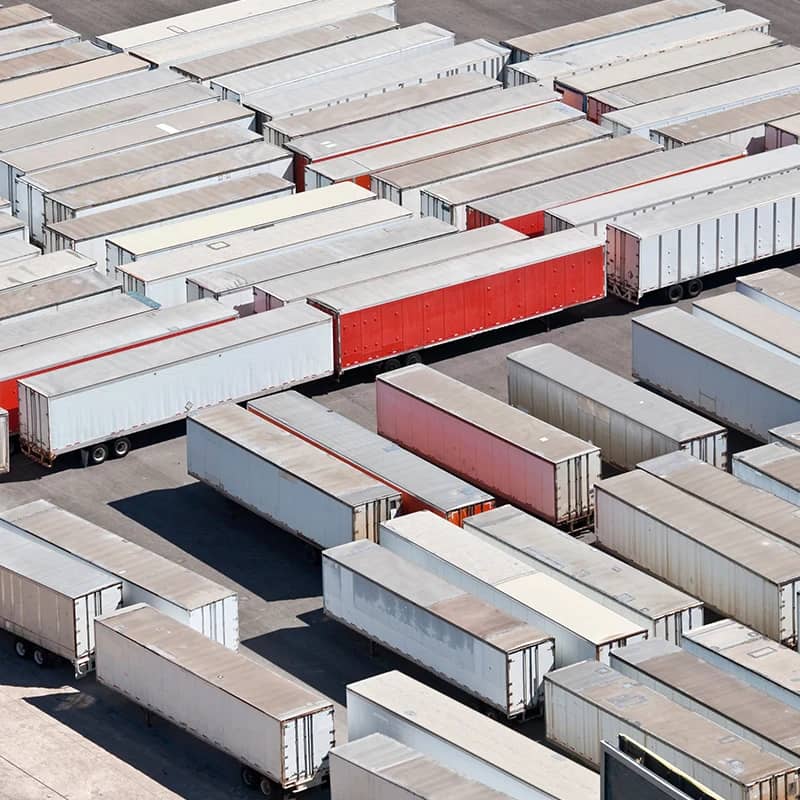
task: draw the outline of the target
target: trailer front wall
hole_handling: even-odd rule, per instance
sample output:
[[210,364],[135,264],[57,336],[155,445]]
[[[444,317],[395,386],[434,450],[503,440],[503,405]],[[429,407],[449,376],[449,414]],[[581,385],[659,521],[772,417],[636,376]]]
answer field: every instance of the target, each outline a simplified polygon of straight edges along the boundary
[[436,345],[557,311],[604,297],[605,289],[604,248],[594,247],[562,257],[539,262],[491,276],[467,281],[432,291],[405,297],[374,307],[334,314],[334,347],[337,372]]

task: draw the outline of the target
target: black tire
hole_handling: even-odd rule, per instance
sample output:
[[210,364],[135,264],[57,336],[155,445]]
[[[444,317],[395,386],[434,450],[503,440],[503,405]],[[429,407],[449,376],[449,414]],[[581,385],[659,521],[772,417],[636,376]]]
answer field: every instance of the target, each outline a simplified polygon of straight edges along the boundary
[[407,355],[405,359],[405,364],[408,366],[415,365],[423,363],[423,359],[421,353],[412,353]]
[[272,798],[275,800],[281,796],[280,791],[280,787],[274,782],[267,777],[263,777],[258,785],[262,795],[268,798]]
[[30,649],[27,642],[21,639],[17,639],[14,643],[14,649],[16,654],[19,658],[26,659],[30,654]]
[[115,458],[124,458],[131,451],[131,442],[129,438],[125,437],[120,438],[115,440],[112,445],[112,451]]
[[39,668],[44,669],[50,665],[50,655],[48,651],[38,647],[33,649],[32,657],[34,662]]
[[666,288],[665,293],[666,298],[669,303],[676,303],[683,299],[684,293],[684,288],[682,284],[676,284]]
[[261,778],[259,774],[246,765],[242,765],[240,774],[243,785],[249,789],[258,789]]
[[686,285],[686,293],[689,298],[695,298],[702,292],[703,288],[703,284],[702,279],[696,278],[689,281]]
[[390,372],[402,368],[403,365],[400,359],[396,358],[392,358],[387,360],[384,364],[384,372]]
[[95,465],[99,465],[103,463],[107,460],[109,452],[107,444],[98,444],[88,449],[89,463]]

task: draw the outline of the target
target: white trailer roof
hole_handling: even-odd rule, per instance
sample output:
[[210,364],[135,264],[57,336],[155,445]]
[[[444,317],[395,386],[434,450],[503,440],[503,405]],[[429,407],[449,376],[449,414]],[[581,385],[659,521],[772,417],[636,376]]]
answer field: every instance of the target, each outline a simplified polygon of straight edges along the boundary
[[303,5],[308,0],[235,0],[214,6],[101,35],[95,37],[96,41],[111,49],[126,50],[137,45],[180,36],[191,32],[210,28],[237,20],[248,20],[253,17]]
[[39,247],[28,242],[7,237],[2,246],[2,255],[0,255],[0,268],[22,259],[26,260],[33,257],[37,257],[41,255],[41,251]]
[[196,609],[237,593],[207,578],[63,509],[45,500],[39,500],[0,512],[1,517],[41,541],[50,544],[95,567],[145,589],[184,608]]
[[371,541],[361,540],[351,542],[325,550],[322,556],[399,597],[402,601],[425,609],[430,613],[465,631],[471,636],[502,652],[508,653],[553,639],[514,617],[459,589],[446,581]]
[[208,153],[220,152],[263,140],[258,134],[239,126],[220,125],[215,127],[193,131],[191,136],[182,136],[169,138],[118,151],[92,156],[62,165],[26,174],[21,180],[40,189],[44,193],[53,193],[68,187],[78,186],[158,166],[168,165]]
[[4,29],[13,28],[19,26],[29,25],[33,23],[52,19],[52,13],[38,8],[28,3],[20,3],[0,8],[0,29]]
[[203,427],[257,457],[276,465],[279,469],[333,497],[354,507],[379,498],[398,497],[398,492],[330,454],[294,435],[283,430],[241,407],[232,403],[204,409],[190,416],[191,422]]
[[800,63],[800,49],[790,46],[768,48],[680,71],[674,74],[661,75],[600,91],[593,95],[595,100],[616,109],[620,109],[711,86],[717,86],[731,81],[780,69]]
[[791,397],[800,400],[800,375],[795,374],[786,360],[700,319],[674,308],[666,308],[636,317],[632,321],[634,326],[639,325],[653,331],[749,377]]
[[546,54],[533,56],[530,60],[513,65],[513,69],[539,82],[545,82],[578,72],[609,65],[625,60],[638,59],[672,49],[688,46],[703,41],[752,30],[769,33],[770,20],[742,9],[720,14],[707,14],[692,19],[671,21],[608,40]]
[[723,111],[762,99],[800,92],[800,64],[758,75],[742,78],[716,86],[712,86],[612,112],[603,116],[603,124],[609,126],[614,125],[630,131],[649,131],[710,114],[716,111]]
[[225,75],[211,82],[211,86],[217,90],[238,97],[241,102],[246,102],[253,93],[283,87],[292,84],[306,80],[316,80],[323,76],[351,74],[377,64],[395,63],[406,58],[411,58],[418,52],[428,53],[436,49],[444,49],[454,44],[454,33],[426,22],[407,27],[388,31],[364,38],[334,45],[310,52],[282,59],[278,69],[271,64]]
[[[592,196],[689,171],[720,161],[725,161],[741,155],[741,149],[723,141],[711,140],[663,152],[657,152],[548,181],[540,185],[531,186],[479,200],[472,204],[474,208],[499,220],[511,218],[530,211],[559,205],[588,195]],[[611,142],[624,141],[627,137],[616,137],[607,144],[603,142],[602,147],[611,146]]]
[[103,302],[68,304],[62,308],[58,307],[43,310],[35,315],[15,320],[3,321],[0,339],[0,354],[29,343],[55,338],[76,331],[114,320],[132,317],[153,310],[153,307],[131,296],[118,293],[104,296]]
[[[280,258],[289,258],[291,251],[284,253],[284,250],[310,241],[334,236],[364,227],[390,223],[410,217],[405,210],[384,200],[375,200],[365,205],[355,217],[349,207],[334,208],[284,221],[251,231],[230,235],[181,248],[174,252],[157,253],[123,265],[117,269],[147,283],[203,269],[211,269],[242,260],[247,260],[274,251],[281,251]],[[387,235],[381,227],[379,235]],[[210,280],[215,271],[206,276]],[[199,274],[194,280],[200,280]]]
[[708,64],[740,54],[772,47],[779,44],[779,40],[769,35],[754,31],[744,31],[735,34],[652,55],[646,57],[562,77],[558,81],[559,85],[587,95],[612,87],[619,87],[632,82],[685,70],[697,65]]
[[342,287],[421,266],[445,261],[463,254],[480,252],[513,242],[522,241],[525,236],[503,225],[494,225],[471,230],[459,232],[427,242],[405,247],[402,251],[402,260],[398,260],[397,253],[377,253],[350,260],[341,264],[333,264],[277,278],[261,283],[258,288],[264,292],[285,302],[297,301]]
[[599,453],[598,447],[491,396],[425,365],[415,364],[377,376],[376,380],[445,412],[547,462],[555,464],[590,453]]
[[27,53],[55,46],[61,43],[78,42],[81,38],[79,33],[51,21],[43,20],[33,24],[17,26],[0,30],[0,58]]
[[76,599],[102,590],[120,582],[114,576],[81,561],[67,554],[56,551],[45,544],[31,539],[15,529],[12,525],[0,521],[0,567],[14,572],[51,589],[65,597]]
[[430,82],[463,71],[469,71],[491,59],[500,61],[496,75],[492,69],[491,77],[498,77],[508,56],[507,50],[484,40],[476,40],[422,55],[408,57],[399,63],[380,65],[348,75],[312,80],[293,86],[291,93],[282,88],[253,93],[247,100],[248,107],[270,118],[292,115],[323,108],[378,93],[390,91],[416,83]]
[[503,42],[508,46],[527,54],[535,55],[580,45],[644,28],[660,25],[673,20],[709,12],[724,12],[725,4],[716,0],[661,0],[636,7],[513,38]]
[[157,342],[88,362],[71,366],[25,379],[25,384],[39,393],[52,397],[66,394],[99,384],[111,382],[133,375],[159,369],[211,353],[231,349],[253,341],[268,338],[302,326],[315,325],[328,319],[327,315],[303,304],[294,304],[271,313],[255,315]]
[[412,110],[430,108],[435,104],[442,104],[442,110],[447,117],[458,114],[459,101],[477,93],[490,108],[496,102],[493,91],[491,97],[485,93],[487,89],[500,89],[500,83],[480,73],[467,72],[456,74],[426,83],[409,85],[379,94],[375,94],[330,107],[270,121],[268,126],[293,141],[300,138],[339,128],[346,130],[351,126]]
[[442,130],[360,151],[351,155],[345,155],[312,164],[308,169],[334,182],[380,171],[439,155],[473,147],[480,144],[501,140],[523,133],[580,121],[583,130],[595,132],[602,135],[597,126],[585,121],[583,113],[561,103],[549,103],[544,105],[512,112],[462,125],[455,128]]
[[778,119],[768,123],[770,126],[784,132],[800,137],[800,114],[796,114],[785,118]]
[[599,796],[599,776],[575,762],[462,704],[398,671],[391,671],[347,685],[348,695],[355,694],[406,719],[410,724],[446,741],[472,758],[487,762],[496,769],[521,780],[560,800],[582,800]]
[[[428,247],[433,246],[435,238],[450,235],[456,230],[451,226],[433,217],[424,217],[396,222],[389,226],[345,233],[321,242],[314,239],[287,250],[267,254],[240,266],[198,275],[190,280],[207,292],[219,295],[249,287],[277,278],[302,273],[332,264],[350,263],[370,254],[386,252],[405,258],[408,247],[423,243]],[[403,248],[398,254],[397,248]]]
[[734,459],[749,466],[753,470],[763,473],[776,481],[795,488],[800,486],[800,451],[792,447],[788,447],[778,442],[773,442],[762,446],[740,452],[734,455]]
[[[300,434],[313,443],[318,443],[326,449],[358,464],[391,485],[425,498],[444,512],[470,505],[487,503],[493,499],[490,495],[378,435],[294,391],[289,391],[250,401],[247,408],[279,422],[282,427]],[[293,308],[310,308],[304,304],[296,303],[254,317],[269,317],[274,313]]]
[[509,354],[508,360],[541,374],[550,380],[560,384],[594,402],[609,407],[622,414],[679,442],[723,432],[723,427],[673,402],[553,344],[546,343]]
[[[33,257],[7,265],[0,264],[0,292],[26,284],[34,283],[71,272],[92,269],[96,268],[96,261],[69,249]],[[6,243],[1,246],[5,249]]]
[[[0,131],[0,147],[4,152],[37,146],[44,148],[58,139],[60,147],[66,140],[93,133],[99,135],[113,128],[121,137],[128,129],[124,126],[199,106],[215,104],[204,89],[196,84],[183,83],[112,101],[105,104],[68,113],[54,119],[48,118]],[[226,105],[233,119],[247,119],[240,107],[236,118],[230,103]]]
[[777,300],[783,304],[800,310],[800,277],[784,270],[775,268],[754,274],[737,277],[737,290],[741,284],[746,287],[752,292],[757,292]]
[[769,432],[772,440],[777,441],[800,450],[800,422],[795,422],[773,428]]
[[47,225],[47,229],[70,241],[78,242],[101,237],[108,237],[125,231],[207,212],[233,204],[256,199],[275,192],[291,188],[291,183],[275,176],[265,174],[240,178],[234,178],[208,186],[188,190],[137,203]]
[[[491,196],[508,189],[533,185],[568,175],[576,175],[576,180],[587,182],[586,171],[601,165],[614,164],[617,171],[625,165],[616,165],[631,158],[636,160],[643,155],[661,151],[660,146],[639,136],[624,136],[607,139],[596,140],[570,147],[563,153],[547,153],[490,169],[483,169],[426,186],[425,192],[452,206],[468,203],[477,199]],[[553,135],[557,135],[571,124],[552,129]],[[390,172],[375,175],[382,180]]]
[[163,189],[182,186],[205,178],[221,177],[238,171],[288,159],[286,150],[261,141],[235,148],[197,156],[172,163],[101,180],[49,194],[50,200],[73,210],[84,209],[138,196]]
[[332,709],[332,703],[295,682],[266,668],[252,659],[237,653],[144,604],[136,604],[96,618],[96,624],[110,629],[122,636],[231,696],[275,719],[288,719],[317,710]]
[[[729,198],[743,197],[742,192],[761,192],[757,196],[770,196],[770,192],[780,192],[788,183],[800,167],[800,145],[793,145],[673,176],[620,190],[609,195],[599,195],[560,206],[550,211],[552,215],[574,227],[589,225],[600,220],[613,220],[614,226],[636,231],[649,220],[664,219],[673,215],[682,218],[696,214],[696,219],[701,219],[708,209],[718,204],[726,204]],[[692,197],[691,202],[680,202],[665,206],[664,202]],[[765,178],[759,182],[745,183],[759,178]]]
[[[525,85],[496,92],[474,94],[436,102],[420,107],[395,112],[373,119],[340,127],[334,131],[328,130],[322,133],[293,138],[288,148],[303,155],[312,161],[369,147],[385,142],[452,128],[458,125],[539,105],[557,100],[560,96],[550,89],[534,84]],[[434,87],[436,82],[422,86]]]
[[139,45],[132,48],[132,53],[157,65],[170,66],[191,60],[199,60],[239,48],[290,35],[327,24],[335,24],[344,19],[367,13],[374,13],[390,21],[395,19],[394,0],[315,0],[296,7],[289,7],[267,14],[260,14],[254,18],[239,19],[209,28],[202,29]]
[[[546,157],[553,161],[570,161],[569,154],[558,152],[564,150],[571,151],[580,145],[606,138],[607,131],[585,120],[581,120],[475,145],[458,151],[424,159],[374,174],[373,178],[377,181],[405,190],[480,172],[491,174],[492,168],[509,164],[523,170],[529,159]],[[650,145],[646,149],[651,151],[658,146]]]
[[428,265],[364,281],[341,288],[315,294],[311,299],[316,303],[342,314],[459,283],[595,247],[603,246],[600,238],[588,236],[576,230],[568,230],[544,237],[515,242],[495,249],[489,261],[480,253],[465,256],[438,263],[434,270]]
[[0,363],[0,373],[5,379],[32,373],[121,348],[131,347],[150,340],[193,329],[225,322],[236,318],[235,311],[212,300],[200,300],[195,302],[162,309],[153,309],[145,314],[140,314],[132,318],[118,319],[61,336],[56,343],[49,340],[34,342],[18,347],[4,354]]
[[254,204],[230,211],[221,211],[211,216],[204,217],[201,222],[191,220],[176,222],[154,229],[113,237],[113,244],[135,255],[156,252],[202,240],[207,240],[241,231],[264,227],[286,220],[338,207],[375,199],[373,192],[348,182],[337,185]]
[[24,54],[0,60],[0,81],[9,80],[80,63],[95,59],[107,55],[107,51],[102,50],[88,42],[78,42],[61,45],[29,54]]
[[196,80],[203,81],[219,78],[224,75],[263,66],[281,60],[335,45],[345,41],[356,39],[397,28],[397,23],[376,14],[364,14],[359,16],[270,39],[241,47],[173,65],[175,70]]

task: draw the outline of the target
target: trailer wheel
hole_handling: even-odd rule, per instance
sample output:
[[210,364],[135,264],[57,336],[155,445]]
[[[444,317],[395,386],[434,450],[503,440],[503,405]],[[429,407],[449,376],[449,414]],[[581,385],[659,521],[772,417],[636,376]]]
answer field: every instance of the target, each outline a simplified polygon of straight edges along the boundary
[[124,458],[131,451],[131,441],[126,437],[121,437],[113,442],[112,449],[113,453],[116,458]]
[[35,664],[40,668],[45,668],[49,666],[50,661],[49,654],[47,651],[37,647],[33,651],[32,657]]
[[666,298],[669,303],[676,303],[683,299],[684,293],[684,288],[682,284],[676,284],[668,287],[665,291]]
[[98,444],[88,450],[89,461],[91,464],[98,465],[103,463],[107,460],[108,454],[108,448],[106,444]]
[[29,650],[27,642],[21,639],[17,639],[14,644],[14,649],[17,656],[23,659],[27,658],[29,654]]
[[402,364],[400,360],[401,359],[393,358],[386,361],[384,365],[384,372],[390,372],[402,368]]
[[250,789],[255,789],[259,787],[261,776],[249,767],[245,765],[242,765],[240,774],[243,785]]
[[259,787],[262,795],[268,798],[278,798],[281,796],[280,791],[280,787],[274,782],[267,777],[263,777],[260,782]]
[[412,353],[407,355],[405,359],[405,365],[410,366],[424,363],[423,362],[422,355],[419,353]]
[[686,286],[686,292],[689,298],[693,298],[698,296],[702,292],[703,288],[703,283],[701,279],[697,278],[689,281]]

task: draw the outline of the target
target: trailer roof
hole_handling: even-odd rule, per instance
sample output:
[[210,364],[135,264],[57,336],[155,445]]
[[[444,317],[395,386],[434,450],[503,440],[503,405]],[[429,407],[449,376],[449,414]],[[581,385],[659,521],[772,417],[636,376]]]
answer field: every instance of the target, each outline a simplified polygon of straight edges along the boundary
[[745,483],[728,472],[718,469],[683,450],[679,450],[639,463],[637,467],[684,491],[780,538],[800,546],[800,522],[797,506],[768,492]]
[[291,6],[249,18],[232,20],[225,23],[138,45],[132,48],[131,52],[157,65],[172,66],[192,60],[199,60],[223,54],[236,49],[295,34],[327,24],[335,24],[348,18],[367,13],[376,13],[388,20],[395,18],[394,0],[316,0],[297,7]]
[[[495,141],[488,142],[454,152],[427,158],[374,174],[375,180],[397,187],[401,190],[417,187],[478,172],[489,172],[494,166],[511,164],[523,170],[528,159],[545,154],[552,161],[570,160],[567,154],[558,151],[573,149],[579,145],[609,138],[606,131],[584,119],[540,130],[532,131]],[[658,146],[649,146],[651,150]]]
[[513,242],[495,249],[490,260],[479,254],[469,254],[438,263],[435,270],[426,265],[348,285],[344,288],[315,293],[311,299],[340,314],[348,313],[475,279],[601,246],[603,242],[597,237],[591,237],[577,230],[571,229],[544,237]]
[[2,244],[2,255],[0,255],[0,268],[8,266],[13,262],[18,262],[21,260],[27,260],[41,256],[41,251],[39,247],[23,240],[6,237]]
[[599,707],[612,716],[626,720],[647,736],[652,736],[668,743],[677,750],[696,759],[714,771],[723,774],[733,783],[743,786],[776,775],[796,772],[796,768],[780,758],[767,752],[696,713],[688,710],[655,691],[634,681],[605,665],[594,661],[585,661],[546,674],[544,680]]
[[57,552],[43,543],[32,540],[7,523],[0,521],[0,567],[14,572],[49,588],[65,597],[76,599],[114,585],[119,584],[119,580],[112,575],[66,554]]
[[237,203],[260,198],[293,187],[290,182],[269,174],[251,176],[231,179],[207,186],[187,190],[76,218],[47,225],[48,229],[73,242],[79,242],[103,236],[108,236],[130,230],[222,208]]
[[[67,134],[76,126],[75,116],[86,110],[93,114],[109,105],[112,112],[117,110],[116,102],[171,86],[189,84],[183,77],[166,70],[149,70],[134,73],[110,80],[86,86],[81,86],[49,96],[46,103],[37,98],[14,104],[6,109],[0,121],[3,149],[9,149],[4,138],[11,135],[11,129],[17,128],[13,136],[47,128],[50,140],[56,133],[54,119],[61,130],[62,124],[67,126]],[[46,136],[31,139],[24,135],[11,146],[17,147],[49,140]],[[78,125],[76,130],[82,130],[85,126]]]
[[624,60],[641,59],[657,53],[750,30],[768,32],[770,23],[768,18],[740,9],[721,14],[706,14],[696,18],[671,20],[660,25],[629,32],[609,40],[589,43],[583,46],[571,48],[549,54],[535,55],[529,60],[513,65],[512,70],[540,82],[552,80],[560,81],[561,76],[614,64]]
[[0,213],[0,234],[6,234],[18,231],[22,231],[22,238],[25,238],[24,228],[25,230],[25,223],[21,220],[6,213]]
[[[175,252],[156,253],[117,267],[118,271],[132,276],[146,283],[166,279],[185,273],[195,273],[203,269],[212,269],[236,261],[254,258],[272,251],[281,251],[279,256],[288,258],[292,250],[284,250],[310,242],[365,228],[364,234],[370,230],[370,226],[391,224],[411,217],[406,210],[385,200],[375,200],[363,205],[355,217],[349,207],[332,208],[309,215],[281,220],[276,224],[183,247]],[[209,272],[204,278],[210,279],[218,272]],[[194,282],[200,281],[200,274],[193,277]]]
[[[605,193],[648,181],[661,179],[680,173],[704,167],[715,162],[729,160],[741,155],[743,149],[719,140],[712,140],[666,151],[658,151],[578,173],[552,179],[544,183],[501,193],[470,203],[472,207],[499,220],[512,218],[527,212],[553,207],[562,203]],[[612,142],[626,141],[629,136],[612,138],[607,146]],[[601,143],[592,146],[599,149]]]
[[10,289],[0,294],[0,321],[32,311],[57,305],[100,294],[121,292],[121,286],[119,282],[93,271],[85,272],[56,278],[40,283]]
[[[49,20],[41,20],[32,24],[0,29],[0,54],[7,56],[19,54],[24,54],[29,51],[58,45],[59,43],[78,42],[81,38],[79,33]],[[58,79],[54,84],[58,85]]]
[[430,52],[432,48],[451,46],[454,40],[454,33],[429,23],[419,23],[407,27],[391,30],[356,40],[349,41],[282,59],[278,68],[270,64],[224,75],[210,82],[213,88],[236,94],[243,103],[254,93],[280,87],[284,88],[288,85],[307,80],[316,81],[322,76],[351,74],[358,69],[362,70],[376,64],[382,65],[411,57],[418,51],[425,53]]
[[331,46],[348,40],[360,38],[397,28],[398,24],[379,15],[370,13],[288,34],[207,56],[173,65],[173,69],[200,81],[210,80],[232,73],[259,67],[277,61]]
[[779,301],[788,306],[800,309],[800,278],[782,269],[770,269],[756,274],[737,277],[737,287],[742,284],[750,290]]
[[504,63],[508,54],[507,50],[484,40],[476,40],[421,55],[412,55],[398,62],[375,66],[351,74],[312,80],[293,86],[291,93],[281,87],[253,93],[247,100],[248,107],[269,117],[288,116],[346,102],[351,98],[363,97],[371,93],[393,91],[408,84],[435,81],[444,76],[462,70],[472,69],[474,64],[489,59],[501,59]]
[[800,693],[800,654],[796,651],[780,644],[732,619],[725,619],[697,628],[682,633],[683,638],[688,639],[703,647],[718,652],[721,657],[741,666],[745,669],[763,675],[768,681],[773,681],[789,692]]
[[250,658],[235,652],[142,603],[96,618],[96,625],[108,628],[229,695],[275,719],[288,719],[317,710],[332,709],[332,702],[298,684],[270,670]]
[[[234,173],[229,177],[238,177],[237,172],[287,159],[288,155],[284,149],[266,143],[262,140],[239,147],[201,155],[164,165],[155,166],[139,171],[101,180],[49,194],[50,201],[75,210],[97,206],[191,183],[199,180],[216,177],[224,181],[227,174]],[[267,177],[267,173],[258,173],[263,177]]]
[[[411,110],[419,109],[441,103],[446,104],[479,93],[487,104],[495,102],[493,92],[491,102],[484,92],[489,89],[500,89],[500,83],[481,73],[468,72],[456,74],[426,83],[410,85],[382,93],[371,95],[322,109],[300,113],[290,117],[271,120],[265,126],[280,132],[291,140],[313,135],[323,131],[346,127]],[[445,114],[452,113],[454,106],[443,108]]]
[[217,152],[264,140],[258,134],[239,126],[225,124],[193,131],[191,136],[178,136],[147,143],[121,151],[113,151],[97,156],[92,156],[73,162],[26,174],[19,180],[38,188],[45,193],[52,193],[67,188],[91,183],[153,167],[166,165],[208,153]]
[[[586,180],[586,171],[601,165],[617,164],[631,158],[636,159],[643,155],[661,151],[660,146],[642,137],[629,135],[613,138],[605,138],[569,147],[568,151],[557,155],[552,153],[537,156],[502,166],[456,177],[425,187],[426,194],[432,195],[451,205],[460,205],[518,187],[527,187],[568,175],[573,175],[585,185],[594,185]],[[558,133],[572,124],[553,129],[552,133]],[[379,173],[376,177],[382,179],[386,173]]]
[[605,114],[602,119],[605,125],[619,125],[631,130],[653,129],[707,115],[716,111],[723,111],[759,100],[782,95],[800,93],[800,65],[794,65],[759,75],[742,78],[715,86],[710,86]]
[[749,30],[714,39],[702,41],[676,49],[650,55],[645,58],[636,59],[562,77],[557,81],[560,85],[585,95],[589,95],[601,90],[621,86],[651,77],[677,73],[697,65],[708,64],[740,54],[778,45],[781,41],[767,34]]
[[781,47],[773,47],[731,57],[709,64],[704,64],[672,74],[656,76],[600,91],[593,95],[594,99],[617,109],[623,108],[711,86],[721,85],[734,80],[764,73],[800,63],[800,49],[789,45]]
[[[292,390],[248,402],[248,408],[263,416],[348,460],[353,461],[390,484],[410,493],[424,498],[445,513],[469,505],[486,503],[493,499],[490,495],[340,415]],[[310,308],[304,304],[293,303],[275,311]],[[272,311],[255,317],[273,315]]]
[[[455,228],[431,217],[405,219],[386,226],[346,232],[322,241],[315,238],[290,249],[264,255],[239,266],[198,275],[190,280],[207,291],[217,294],[240,290],[269,280],[302,273],[333,264],[350,263],[362,257],[377,253],[391,252],[394,257],[405,257],[406,247],[424,243],[429,247],[434,244],[431,240],[453,233]],[[396,248],[403,248],[399,253]]]
[[311,485],[351,506],[356,506],[372,500],[399,496],[396,490],[378,481],[337,458],[235,404],[224,404],[199,411],[189,417],[190,421],[227,440],[238,448],[271,463],[300,481]]
[[800,449],[800,422],[796,422],[772,428],[769,432],[774,439],[790,446]]
[[259,285],[259,289],[286,302],[301,300],[320,293],[381,276],[403,271],[423,265],[444,261],[462,254],[481,252],[501,245],[523,240],[525,236],[504,226],[496,225],[468,231],[461,231],[420,244],[406,247],[399,254],[382,252],[364,255],[341,264],[332,264],[272,279]]
[[348,684],[347,690],[406,719],[410,724],[450,743],[459,750],[490,764],[497,770],[538,788],[561,800],[585,800],[599,794],[599,776],[588,769],[474,710],[396,670]]
[[[331,153],[340,155],[355,150],[412,136],[450,129],[460,125],[556,101],[560,98],[556,92],[536,84],[526,85],[486,94],[482,92],[430,103],[426,105],[389,113],[378,118],[346,125],[330,131],[295,138],[288,144],[288,148],[303,155],[310,160],[327,159]],[[422,86],[436,86],[436,82]]]
[[77,42],[64,44],[44,50],[0,60],[0,80],[3,81],[26,76],[92,60],[107,55],[107,51],[100,49],[88,42]]
[[596,492],[605,492],[647,516],[657,520],[755,574],[760,575],[775,584],[781,584],[795,580],[800,573],[800,550],[733,516],[641,470],[635,470],[594,484]]
[[[95,260],[71,250],[63,250],[33,257],[7,265],[0,263],[0,292],[22,285],[36,282],[71,272],[95,268],[97,264]],[[7,243],[3,242],[1,247],[5,249]]]
[[11,28],[22,25],[28,25],[33,23],[52,19],[52,13],[48,12],[28,3],[20,3],[0,8],[0,29],[4,29]]
[[481,429],[515,447],[552,463],[557,463],[589,453],[599,453],[599,448],[550,424],[423,364],[415,364],[377,376],[376,380],[418,399],[432,407]]
[[109,383],[131,375],[147,372],[215,352],[219,352],[278,335],[300,327],[316,325],[329,319],[327,315],[303,304],[294,304],[267,314],[255,315],[157,342],[95,360],[67,367],[25,379],[24,383],[39,393],[51,397],[62,395],[104,383]]
[[304,192],[287,197],[269,200],[228,211],[223,210],[203,218],[201,222],[190,220],[175,222],[145,231],[115,236],[112,241],[118,247],[134,254],[153,253],[204,239],[210,239],[241,231],[264,227],[283,221],[326,210],[374,199],[375,194],[353,183],[347,182],[338,185],[325,187],[311,192]]
[[506,505],[468,518],[465,522],[465,530],[476,529],[486,536],[535,559],[543,561],[555,569],[653,619],[703,605],[701,601],[634,567],[510,505]]
[[800,114],[796,114],[791,116],[775,120],[768,123],[770,126],[779,130],[793,135],[800,136]]
[[124,122],[103,129],[81,132],[64,140],[52,140],[4,152],[0,156],[4,163],[15,168],[19,172],[31,172],[143,144],[210,127],[248,120],[249,115],[245,109],[228,102],[214,102],[200,96],[191,99],[187,98],[193,105],[175,110],[170,109],[151,117]]
[[506,357],[509,361],[531,370],[581,395],[589,401],[608,407],[621,414],[680,442],[724,432],[724,427],[705,418],[700,415],[576,355],[554,344],[546,343],[512,353]]
[[800,452],[794,448],[775,442],[748,450],[742,451],[734,455],[734,459],[769,477],[778,482],[795,487],[800,487]]
[[193,610],[236,594],[234,591],[116,534],[45,500],[39,500],[0,512],[1,517],[40,541],[46,542],[125,581],[139,586],[183,608]]
[[436,800],[511,800],[508,795],[494,791],[485,785],[469,779],[449,769],[438,762],[378,732],[331,749],[331,756],[358,766],[364,770],[394,785],[403,787],[420,796],[424,793]]
[[106,295],[102,302],[69,304],[62,307],[58,306],[41,311],[34,315],[15,320],[3,321],[0,327],[0,351],[5,355],[12,349],[35,342],[54,339],[71,332],[88,328],[114,320],[133,317],[151,311],[153,307],[131,296],[119,293]]
[[365,174],[369,174],[482,144],[506,139],[526,132],[539,131],[555,126],[559,127],[571,122],[578,124],[586,137],[591,132],[597,136],[607,134],[597,126],[585,121],[582,112],[560,103],[549,103],[472,122],[450,129],[442,130],[378,146],[347,155],[343,155],[311,164],[308,169],[334,182],[353,178]]
[[201,300],[196,302],[160,309],[152,309],[149,313],[106,322],[89,328],[65,334],[55,343],[49,340],[32,342],[5,353],[0,361],[0,374],[6,379],[57,367],[66,363],[87,359],[116,349],[133,347],[160,337],[166,337],[182,331],[232,320],[237,317],[234,311],[213,300]]
[[327,549],[323,553],[323,560],[327,559],[359,575],[371,583],[379,585],[408,603],[425,609],[449,623],[497,649],[506,653],[548,641],[552,638],[510,615],[459,589],[446,581],[373,542],[360,540]]
[[636,7],[509,39],[503,43],[522,52],[531,54],[546,53],[603,39],[636,30],[660,25],[673,20],[709,12],[724,12],[725,4],[716,0],[663,0]]

